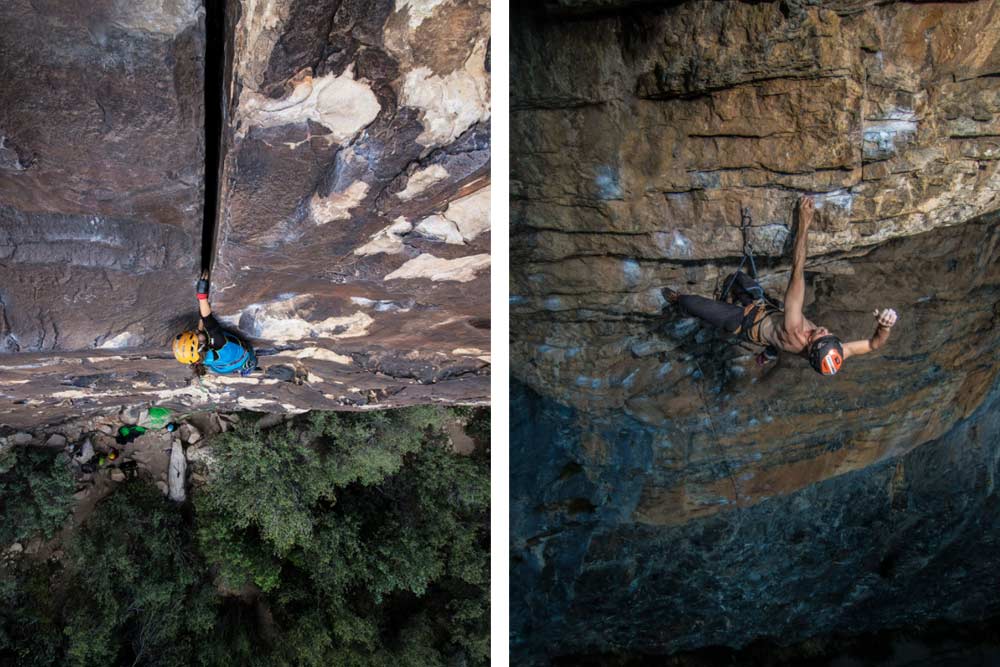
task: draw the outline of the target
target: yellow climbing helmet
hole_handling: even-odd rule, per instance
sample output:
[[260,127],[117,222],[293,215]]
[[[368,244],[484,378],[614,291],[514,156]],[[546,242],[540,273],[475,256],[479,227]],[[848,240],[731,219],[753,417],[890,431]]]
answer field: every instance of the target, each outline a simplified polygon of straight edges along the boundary
[[174,337],[173,346],[173,353],[178,361],[185,364],[194,364],[201,361],[200,344],[198,333],[194,331],[186,331]]

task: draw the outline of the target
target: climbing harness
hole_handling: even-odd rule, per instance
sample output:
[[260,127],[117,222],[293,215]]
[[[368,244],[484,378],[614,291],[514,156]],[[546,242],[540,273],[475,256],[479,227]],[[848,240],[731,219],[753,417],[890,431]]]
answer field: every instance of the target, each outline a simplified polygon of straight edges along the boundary
[[777,358],[777,350],[761,337],[760,328],[763,320],[774,312],[783,310],[783,302],[767,295],[759,284],[757,268],[750,239],[750,230],[752,226],[752,217],[749,207],[741,207],[741,216],[740,229],[743,240],[742,257],[738,266],[725,283],[718,300],[728,302],[731,290],[738,276],[745,266],[749,264],[750,276],[756,284],[755,290],[759,290],[759,294],[751,293],[756,301],[744,307],[744,319],[752,318],[744,330],[743,324],[734,332],[747,342],[766,347],[765,351],[756,359],[759,366]]

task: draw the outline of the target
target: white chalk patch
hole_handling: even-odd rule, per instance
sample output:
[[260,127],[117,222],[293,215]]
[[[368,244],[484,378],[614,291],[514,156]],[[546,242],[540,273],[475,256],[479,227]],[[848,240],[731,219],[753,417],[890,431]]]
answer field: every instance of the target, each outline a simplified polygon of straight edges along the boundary
[[427,217],[416,226],[415,231],[427,238],[460,245],[471,241],[484,232],[490,230],[490,187],[488,186],[471,194],[451,202],[442,214]]
[[426,238],[451,244],[464,245],[464,240],[459,230],[455,224],[441,215],[432,215],[419,223],[415,228],[415,232]]
[[290,356],[299,359],[314,359],[324,361],[329,361],[344,365],[353,365],[353,359],[349,356],[339,354],[327,349],[316,347],[311,347],[291,352],[282,353],[280,356]]
[[400,215],[392,224],[373,235],[368,243],[354,250],[355,255],[396,254],[402,252],[404,248],[402,237],[413,230],[413,225]]
[[819,194],[813,196],[814,205],[816,209],[821,209],[828,205],[840,208],[850,212],[852,208],[854,196],[849,190],[843,189],[839,189],[831,192]]
[[40,361],[36,363],[7,366],[0,365],[0,370],[22,370],[53,366],[64,364],[69,365],[82,365],[83,359],[63,358],[56,357],[51,359]]
[[637,285],[641,278],[641,268],[638,262],[633,259],[627,259],[623,261],[623,271],[626,283],[631,286]]
[[452,354],[458,356],[468,356],[473,357],[485,363],[491,363],[491,356],[488,352],[474,348],[459,348],[452,351]]
[[685,236],[678,231],[674,229],[670,248],[672,256],[688,257],[693,254],[692,244]]
[[428,279],[435,282],[446,281],[468,282],[475,279],[478,272],[490,266],[490,254],[480,254],[453,259],[442,259],[429,254],[423,254],[403,264],[400,268],[386,276],[384,280],[405,279]]
[[311,120],[328,128],[332,133],[325,138],[332,143],[343,144],[375,119],[381,108],[377,98],[367,84],[354,79],[352,67],[339,76],[331,74],[314,79],[307,70],[293,81],[295,87],[288,97],[276,100],[245,89],[238,108],[243,124],[240,132],[244,135],[248,126],[271,127],[290,124],[299,124]]
[[447,170],[440,165],[435,164],[416,171],[409,177],[406,187],[396,195],[400,200],[407,201],[426,190],[430,186],[443,180],[449,176]]
[[490,102],[489,77],[484,68],[486,40],[477,43],[462,69],[456,70],[443,77],[436,75],[427,67],[420,67],[409,71],[406,76],[400,98],[400,104],[420,109],[424,130],[417,138],[417,142],[425,146],[447,145],[475,123],[487,120],[490,116]]
[[490,229],[491,223],[490,213],[491,197],[491,189],[489,185],[483,188],[450,203],[444,214],[445,218],[454,223],[464,240],[468,242]]
[[272,399],[254,399],[241,397],[237,397],[237,402],[241,407],[250,409],[261,408],[273,405],[277,402]]
[[332,221],[350,218],[350,210],[358,206],[366,195],[370,185],[362,181],[356,181],[341,193],[331,193],[328,197],[322,198],[314,194],[310,201],[310,209],[313,221],[317,224],[325,224]]
[[214,374],[207,375],[202,379],[202,383],[208,385],[234,385],[239,384],[248,385],[264,385],[277,384],[280,380],[268,378],[258,378],[237,376],[219,375]]
[[410,308],[402,306],[398,303],[390,300],[374,300],[362,297],[351,297],[351,302],[357,305],[368,308],[372,308],[377,312],[408,312]]
[[423,21],[431,16],[439,5],[443,4],[447,0],[396,0],[395,7],[397,14],[405,9],[408,11],[408,23],[411,30],[416,29]]
[[202,12],[199,0],[132,0],[127,2],[120,1],[112,3],[110,23],[126,31],[137,31],[155,34],[175,36],[191,25],[196,24]]
[[323,337],[339,339],[363,336],[374,321],[372,317],[360,311],[349,316],[333,317],[317,322],[312,322],[296,317],[292,314],[262,313],[257,315],[256,322],[259,337],[278,343],[283,343],[294,340]]
[[131,332],[124,332],[112,338],[107,340],[97,347],[99,349],[117,349],[126,348],[132,345],[133,335]]

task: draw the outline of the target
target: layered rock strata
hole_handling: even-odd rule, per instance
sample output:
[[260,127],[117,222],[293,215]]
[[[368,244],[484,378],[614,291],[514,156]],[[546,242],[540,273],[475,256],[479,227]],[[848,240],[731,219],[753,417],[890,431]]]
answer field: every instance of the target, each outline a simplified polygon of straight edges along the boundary
[[339,354],[318,346],[266,351],[259,359],[263,371],[250,377],[215,376],[193,377],[189,369],[174,362],[169,353],[162,350],[8,355],[0,358],[0,427],[32,428],[42,424],[58,423],[82,415],[106,415],[122,406],[160,405],[184,412],[197,409],[296,413],[314,409],[365,410],[431,403],[456,404],[489,404],[490,383],[480,361],[423,366],[394,376],[373,367],[365,357]]
[[[937,620],[957,625],[1000,615],[994,590],[1000,583],[1000,534],[995,483],[1000,472],[1000,385],[996,385],[980,408],[941,437],[902,455],[736,512],[719,513],[700,521],[665,528],[627,520],[632,479],[647,453],[631,451],[652,439],[635,425],[615,425],[620,442],[615,452],[618,469],[599,476],[576,462],[587,436],[571,425],[575,412],[514,383],[511,432],[512,446],[511,524],[512,528],[511,619],[513,661],[526,665],[551,664],[548,659],[562,655],[562,664],[610,664],[614,661],[586,663],[585,656],[632,655],[655,661],[655,655],[712,646],[743,646],[762,637],[785,646],[817,636],[850,636],[886,628],[917,628]],[[613,483],[618,483],[614,499],[605,499]]]
[[[163,344],[175,327],[177,316],[189,307],[188,286],[197,269],[201,240],[204,156],[203,103],[204,16],[198,0],[117,2],[11,0],[0,7],[0,206],[0,354]],[[163,289],[181,283],[186,289]]]
[[[512,511],[514,645],[522,659],[577,652],[582,637],[591,653],[661,653],[721,643],[734,646],[774,632],[805,637],[827,629],[778,616],[771,630],[758,618],[699,629],[687,621],[738,607],[722,594],[700,598],[675,578],[703,567],[750,595],[772,581],[776,599],[794,593],[779,580],[795,575],[726,559],[717,570],[681,545],[670,554],[687,559],[684,568],[660,557],[666,546],[708,530],[761,531],[806,494],[825,499],[852,475],[873,475],[921,445],[930,446],[979,413],[1000,372],[1000,262],[995,141],[1000,16],[996,2],[933,4],[680,2],[665,7],[644,3],[557,1],[515,12],[512,25],[512,259],[511,282],[512,372],[528,397],[513,425],[526,464],[513,472],[517,494]],[[820,378],[800,359],[785,358],[765,369],[755,367],[752,351],[666,306],[659,287],[712,296],[740,259],[740,208],[749,208],[754,224],[749,233],[765,288],[779,297],[787,284],[795,202],[807,194],[818,204],[807,266],[806,316],[848,340],[871,336],[875,307],[894,307],[901,316],[886,349],[848,362],[836,379]],[[875,515],[844,507],[841,521],[867,527]],[[804,561],[800,576],[822,580]],[[670,597],[674,584],[686,591],[684,601]],[[937,611],[946,616],[946,598],[934,597]],[[846,569],[835,586],[854,585]],[[975,439],[986,447],[995,430]],[[819,609],[805,600],[802,613]]]
[[[791,4],[696,3],[573,20],[528,13],[514,28],[512,147],[512,370],[539,393],[594,415],[619,415],[665,431],[664,441],[693,438],[700,458],[731,459],[730,444],[747,456],[751,444],[814,436],[821,449],[842,452],[800,450],[798,472],[735,492],[727,478],[694,490],[669,482],[647,490],[649,522],[679,523],[737,502],[790,490],[857,467],[937,436],[978,406],[997,371],[992,293],[997,281],[996,224],[988,217],[959,226],[996,203],[997,162],[988,152],[964,150],[988,144],[996,88],[991,48],[959,39],[964,26],[992,26],[994,4],[926,5],[795,9]],[[869,337],[875,307],[896,307],[903,323],[882,353],[850,362],[836,381],[823,381],[803,364],[788,359],[760,374],[748,352],[667,308],[659,289],[662,285],[711,296],[741,252],[740,203],[754,216],[750,234],[766,289],[780,296],[788,277],[793,204],[805,193],[817,199],[818,221],[810,232],[807,316],[848,339]],[[865,154],[862,139],[876,108],[884,108],[890,87],[896,96],[910,89],[919,112],[914,131],[884,154]],[[875,420],[881,425],[905,403],[909,417],[873,433],[864,418],[875,399],[885,404]],[[885,385],[888,371],[897,374],[891,395],[904,402],[894,408],[865,387]],[[846,412],[836,419],[818,420],[817,411],[830,404]],[[891,177],[859,178],[864,170],[889,169]],[[687,471],[692,461],[668,456],[672,467]],[[938,25],[917,41],[914,25]],[[707,404],[716,431],[705,429]],[[920,379],[930,371],[943,374],[932,382]],[[719,177],[699,181],[708,168]]]
[[[20,354],[2,361],[10,374],[0,419],[21,422],[60,412],[63,403],[95,410],[129,401],[168,400],[171,391],[188,387],[174,398],[193,406],[202,401],[270,410],[400,405],[431,400],[481,402],[489,395],[489,6],[487,2],[236,0],[202,6],[199,1],[66,3],[14,1],[0,10],[5,88],[0,99],[0,351]],[[213,308],[221,321],[265,352],[260,361],[266,373],[208,396],[169,356],[169,339],[196,321],[192,287],[203,233],[213,243]],[[205,192],[205,107],[222,98],[221,164],[206,167],[222,181],[218,192]],[[205,55],[206,40],[226,40],[223,81]],[[203,205],[218,197],[218,224],[202,227]],[[30,387],[18,369],[32,369]]]

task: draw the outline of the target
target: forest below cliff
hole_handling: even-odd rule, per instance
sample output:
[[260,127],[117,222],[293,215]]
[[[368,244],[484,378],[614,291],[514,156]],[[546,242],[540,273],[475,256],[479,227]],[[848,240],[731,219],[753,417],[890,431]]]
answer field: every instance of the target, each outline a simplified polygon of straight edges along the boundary
[[[200,449],[211,452],[203,483],[194,485],[184,505],[169,502],[142,469],[130,473],[76,525],[76,478],[62,449],[8,446],[0,454],[0,665],[401,665],[487,664],[489,649],[489,486],[489,409],[420,407],[366,413],[312,412],[266,428],[246,414],[235,429],[213,436]],[[471,452],[457,453],[445,427],[457,419],[475,445]]]

